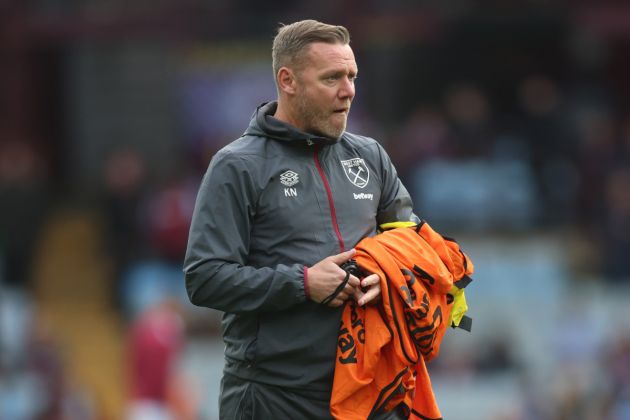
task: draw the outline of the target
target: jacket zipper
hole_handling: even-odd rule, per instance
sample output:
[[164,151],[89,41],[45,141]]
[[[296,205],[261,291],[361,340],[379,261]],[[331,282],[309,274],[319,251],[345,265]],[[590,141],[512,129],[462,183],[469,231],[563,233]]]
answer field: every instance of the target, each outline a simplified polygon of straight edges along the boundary
[[340,253],[345,251],[345,245],[341,234],[339,228],[337,220],[336,212],[333,200],[332,192],[328,181],[321,166],[318,155],[320,149],[320,145],[316,145],[314,149],[314,154],[313,154],[316,167],[323,182],[326,192],[327,196],[334,230],[337,237],[340,249]]

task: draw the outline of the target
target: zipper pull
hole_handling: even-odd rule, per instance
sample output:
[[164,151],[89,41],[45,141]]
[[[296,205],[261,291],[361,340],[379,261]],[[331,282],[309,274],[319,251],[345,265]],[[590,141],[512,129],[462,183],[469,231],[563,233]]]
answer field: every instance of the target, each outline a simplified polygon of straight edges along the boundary
[[311,146],[315,143],[309,138],[307,138],[306,141],[308,146]]

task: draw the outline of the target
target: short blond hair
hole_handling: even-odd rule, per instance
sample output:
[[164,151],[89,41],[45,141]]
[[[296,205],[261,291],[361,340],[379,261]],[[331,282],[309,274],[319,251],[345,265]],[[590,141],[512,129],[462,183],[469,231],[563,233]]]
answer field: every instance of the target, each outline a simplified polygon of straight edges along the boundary
[[312,43],[321,42],[332,44],[340,44],[345,45],[350,43],[350,36],[348,30],[342,26],[326,24],[315,20],[303,20],[287,25],[282,25],[278,28],[278,32],[273,41],[272,54],[272,64],[275,80],[279,70],[283,66],[299,69],[303,66],[304,60],[308,45]]

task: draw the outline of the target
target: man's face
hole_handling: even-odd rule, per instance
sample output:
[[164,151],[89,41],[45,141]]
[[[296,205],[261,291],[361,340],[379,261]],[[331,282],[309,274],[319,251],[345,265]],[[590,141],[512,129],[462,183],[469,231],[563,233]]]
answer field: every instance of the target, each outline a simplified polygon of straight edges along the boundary
[[297,92],[294,103],[295,109],[295,116],[298,120],[300,127],[303,131],[334,139],[339,138],[345,130],[350,106],[355,94],[354,82],[358,71],[352,50],[349,45],[321,43],[312,43],[310,47],[303,68],[297,72]]

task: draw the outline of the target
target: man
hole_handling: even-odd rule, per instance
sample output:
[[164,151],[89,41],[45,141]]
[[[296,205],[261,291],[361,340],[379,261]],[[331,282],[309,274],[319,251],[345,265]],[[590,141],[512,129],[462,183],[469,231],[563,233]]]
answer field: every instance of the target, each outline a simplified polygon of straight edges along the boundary
[[[281,27],[273,43],[273,67],[279,100],[259,106],[245,133],[214,156],[201,185],[194,212],[184,269],[189,297],[194,304],[224,311],[223,328],[226,361],[220,400],[221,419],[330,419],[329,407],[338,332],[343,304],[350,298],[362,305],[372,302],[380,295],[379,277],[373,274],[361,280],[352,275],[335,299],[328,299],[345,279],[347,273],[339,266],[354,256],[353,246],[363,238],[375,234],[378,224],[396,221],[418,221],[412,210],[412,203],[386,153],[375,140],[345,132],[347,118],[355,92],[354,83],[358,72],[346,28],[308,20]],[[380,419],[404,418],[399,412],[381,413]]]

